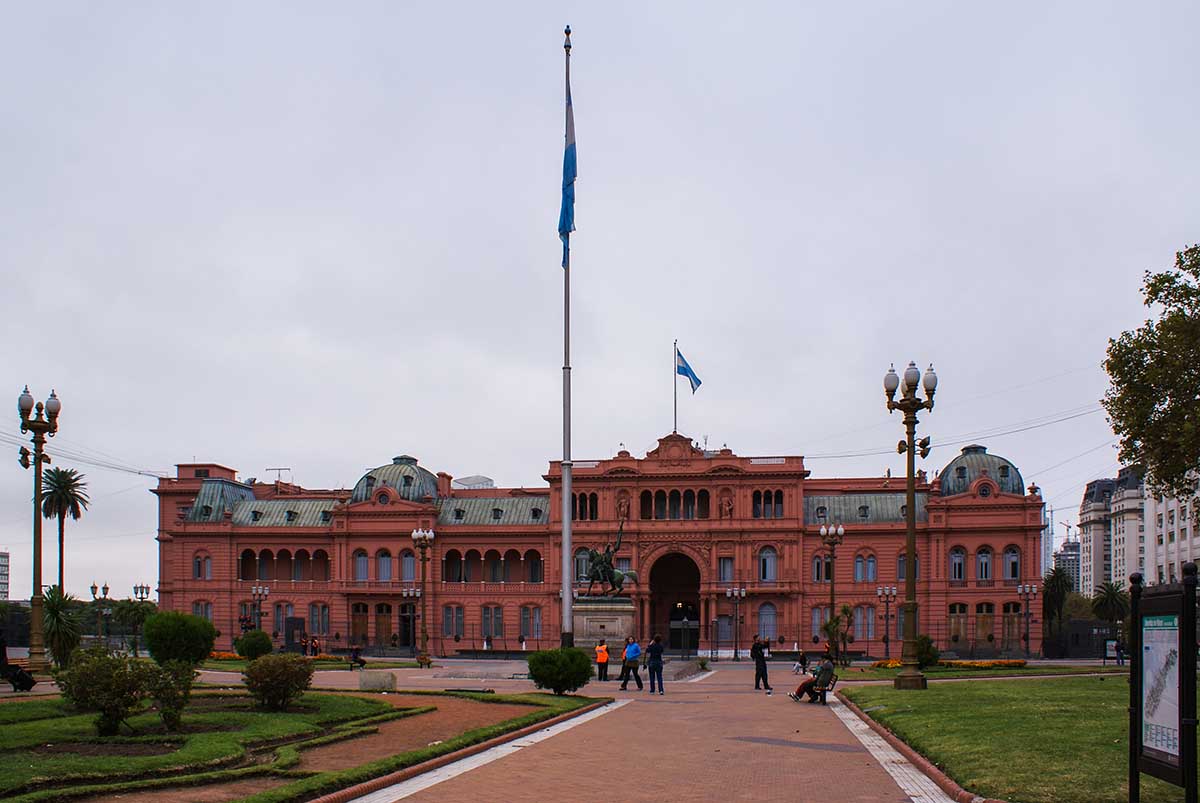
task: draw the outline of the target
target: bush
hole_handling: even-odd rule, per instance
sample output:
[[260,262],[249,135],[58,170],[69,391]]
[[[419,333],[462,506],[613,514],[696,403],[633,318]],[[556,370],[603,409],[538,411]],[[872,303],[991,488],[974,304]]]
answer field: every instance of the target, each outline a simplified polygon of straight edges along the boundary
[[270,636],[261,630],[253,630],[247,632],[240,637],[234,640],[234,645],[237,655],[243,657],[248,661],[252,661],[260,657],[271,653],[274,649]]
[[84,711],[93,711],[98,713],[95,725],[100,736],[116,735],[121,724],[138,711],[151,691],[154,679],[159,669],[135,659],[112,655],[102,647],[75,651],[67,669],[55,673],[55,678],[65,699],[73,706]]
[[918,636],[916,645],[917,657],[919,668],[923,669],[928,666],[932,666],[937,664],[939,660],[939,652],[934,645],[932,639],[927,635],[922,634]]
[[171,611],[154,613],[146,618],[143,632],[148,650],[155,661],[161,665],[174,661],[183,661],[194,666],[202,662],[210,653],[216,638],[216,631],[212,623],[202,617]]
[[529,673],[537,688],[550,689],[557,695],[575,691],[588,683],[592,674],[591,662],[587,654],[576,648],[556,648],[532,653],[528,658]]
[[177,731],[180,727],[183,710],[188,703],[194,680],[198,674],[193,665],[183,661],[171,661],[157,668],[151,679],[150,692],[158,709],[161,720],[168,731]]
[[50,651],[55,666],[60,669],[68,666],[71,656],[80,644],[82,631],[77,602],[71,595],[63,593],[62,589],[53,585],[44,595],[43,612],[43,631],[46,646]]
[[300,655],[287,653],[263,656],[249,663],[243,674],[248,691],[264,709],[271,711],[283,711],[310,686],[313,673],[312,662]]

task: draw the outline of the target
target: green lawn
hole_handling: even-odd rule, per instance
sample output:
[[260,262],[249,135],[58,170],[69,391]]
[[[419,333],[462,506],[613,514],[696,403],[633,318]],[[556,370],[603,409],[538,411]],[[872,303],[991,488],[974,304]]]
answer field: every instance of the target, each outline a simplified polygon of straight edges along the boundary
[[[845,694],[871,716],[947,772],[960,785],[978,795],[1001,798],[1012,803],[1123,803],[1127,800],[1128,712],[1129,686],[1124,677],[1089,677],[1042,680],[931,684],[927,690],[902,692],[886,686],[846,687]],[[1164,803],[1182,800],[1183,791],[1143,774],[1141,790],[1144,803]]]
[[[935,666],[921,670],[929,679],[975,678],[1018,676],[1070,675],[1102,673],[1107,674],[1128,674],[1128,667],[1070,666],[1053,666],[1036,665],[1019,668],[969,669]],[[871,680],[891,680],[901,671],[897,668],[878,668],[853,666],[848,668],[838,668],[839,681]]]
[[[218,671],[241,672],[246,668],[246,662],[240,659],[234,660],[222,660],[208,659],[201,664],[202,669]],[[414,661],[368,661],[367,670],[378,669],[418,668],[419,664]],[[315,670],[347,670],[349,665],[347,660],[316,660],[312,662]]]

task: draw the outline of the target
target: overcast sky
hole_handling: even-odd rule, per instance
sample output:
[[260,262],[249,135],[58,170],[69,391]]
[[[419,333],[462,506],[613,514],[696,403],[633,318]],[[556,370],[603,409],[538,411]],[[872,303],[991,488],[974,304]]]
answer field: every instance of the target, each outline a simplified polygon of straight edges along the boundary
[[[880,381],[890,362],[934,362],[941,380],[936,407],[920,424],[935,444],[972,439],[1013,460],[1065,520],[1074,522],[1083,482],[1117,470],[1112,434],[1100,409],[1106,339],[1143,321],[1141,272],[1171,266],[1175,251],[1199,239],[1196,3],[861,4],[853,7],[710,3],[249,4],[8,4],[0,44],[0,268],[0,375],[10,400],[0,445],[15,454],[19,420],[12,405],[25,382],[40,400],[54,387],[64,402],[56,463],[85,471],[94,504],[81,523],[68,523],[67,589],[86,598],[93,579],[126,596],[134,583],[156,581],[154,480],[61,455],[164,473],[180,462],[215,461],[261,479],[277,466],[308,487],[350,487],[366,469],[408,452],[433,471],[489,475],[502,485],[540,485],[549,460],[561,458],[562,275],[556,230],[563,141],[563,24],[571,23],[579,167],[573,261],[574,454],[578,460],[611,456],[622,442],[639,455],[671,429],[673,338],[704,382],[694,397],[680,379],[679,430],[744,455],[805,454],[814,476],[902,473],[900,418],[887,416]],[[6,459],[0,472],[0,543],[12,549],[14,598],[30,593],[30,474]],[[54,523],[46,525],[45,582],[55,581]],[[939,447],[924,465],[932,472],[955,456],[962,444]],[[1078,413],[1084,415],[1022,433],[985,435]]]

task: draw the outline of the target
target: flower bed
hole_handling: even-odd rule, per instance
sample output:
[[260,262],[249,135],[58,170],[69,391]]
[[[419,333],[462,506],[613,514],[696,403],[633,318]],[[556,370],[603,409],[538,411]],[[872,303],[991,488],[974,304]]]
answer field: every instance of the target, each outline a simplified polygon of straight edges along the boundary
[[[943,660],[938,662],[937,666],[953,669],[1000,669],[1023,668],[1028,664],[1024,659],[995,659],[993,660]],[[901,660],[893,658],[874,662],[869,666],[876,668],[892,669],[901,667]]]

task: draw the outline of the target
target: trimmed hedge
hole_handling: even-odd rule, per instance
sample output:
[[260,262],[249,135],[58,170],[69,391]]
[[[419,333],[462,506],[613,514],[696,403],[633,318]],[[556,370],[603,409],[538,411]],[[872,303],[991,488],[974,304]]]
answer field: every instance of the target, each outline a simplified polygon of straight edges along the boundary
[[216,637],[216,630],[212,623],[202,617],[171,611],[164,611],[153,614],[147,618],[143,627],[143,634],[152,658],[159,664],[175,661],[184,661],[194,666],[199,664],[211,653]]

